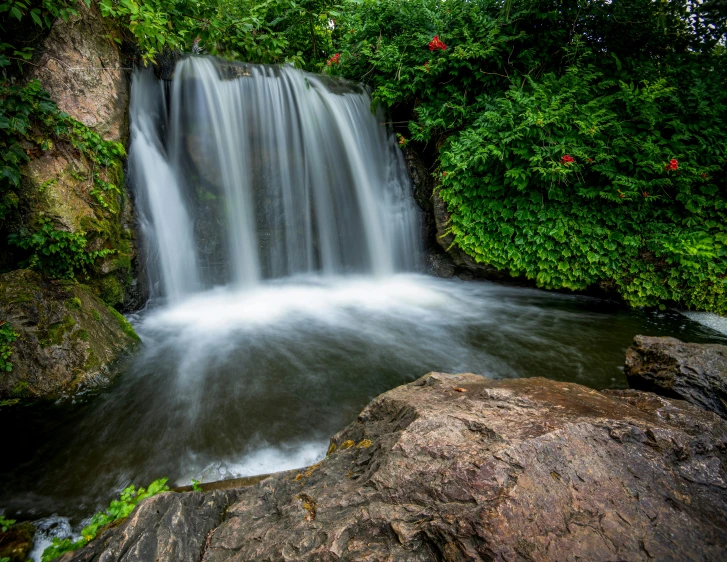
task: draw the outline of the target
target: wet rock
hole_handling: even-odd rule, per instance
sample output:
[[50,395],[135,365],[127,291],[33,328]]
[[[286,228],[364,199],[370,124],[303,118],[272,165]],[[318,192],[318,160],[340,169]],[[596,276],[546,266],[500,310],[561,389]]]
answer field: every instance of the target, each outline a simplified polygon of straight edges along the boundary
[[35,529],[33,525],[29,523],[17,523],[9,528],[6,532],[0,532],[0,560],[8,559],[11,562],[26,562],[33,547],[33,540]]
[[136,344],[138,339],[131,326],[119,313],[107,306],[87,288],[74,282],[51,282],[30,270],[17,270],[0,276],[0,322],[8,322],[18,337],[11,344],[12,371],[0,373],[0,398],[29,398],[51,396],[74,391],[83,386],[102,384],[108,382],[107,366]]
[[627,350],[625,372],[630,386],[635,389],[650,391],[664,396],[682,399],[701,407],[710,410],[727,419],[727,346],[715,344],[690,344],[671,337],[649,337],[640,335],[635,338],[632,346]]
[[[183,501],[170,493],[142,503],[129,520],[86,548],[63,559],[88,561],[199,560],[209,562],[263,560],[315,561],[614,560],[721,560],[727,546],[727,421],[687,403],[637,391],[600,393],[578,385],[541,379],[493,380],[471,375],[431,374],[374,399],[353,423],[333,438],[328,456],[318,464],[299,471],[277,474],[240,491],[215,526],[197,525],[196,513],[157,509],[154,502]],[[189,549],[168,546],[165,540],[181,541],[181,530],[192,534]],[[215,492],[203,495],[205,502],[215,503]]]

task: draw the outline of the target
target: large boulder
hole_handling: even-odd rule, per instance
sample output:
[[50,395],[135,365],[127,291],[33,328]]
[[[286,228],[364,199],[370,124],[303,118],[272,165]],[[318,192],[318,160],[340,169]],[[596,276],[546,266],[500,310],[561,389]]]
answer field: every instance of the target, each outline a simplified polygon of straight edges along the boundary
[[705,409],[711,410],[727,420],[727,346],[715,344],[690,344],[671,337],[651,337],[639,335],[635,337],[633,345],[627,350],[625,371],[630,387],[688,401]]
[[0,398],[31,398],[55,396],[75,391],[81,386],[100,384],[108,381],[108,365],[138,343],[138,337],[124,317],[104,303],[87,288],[74,282],[51,282],[30,270],[17,270],[0,276],[0,324],[11,327],[14,337],[0,341],[0,346],[9,346],[11,370],[0,372]]
[[375,399],[352,424],[333,438],[327,458],[303,470],[276,474],[253,486],[228,493],[229,506],[218,497],[221,492],[181,494],[170,492],[143,501],[125,523],[105,533],[82,550],[65,556],[62,561],[274,561],[311,561],[620,560],[722,560],[727,548],[727,421],[689,404],[633,390],[600,393],[578,385],[541,379],[492,380],[469,374],[455,375],[432,373],[415,382],[390,391]]

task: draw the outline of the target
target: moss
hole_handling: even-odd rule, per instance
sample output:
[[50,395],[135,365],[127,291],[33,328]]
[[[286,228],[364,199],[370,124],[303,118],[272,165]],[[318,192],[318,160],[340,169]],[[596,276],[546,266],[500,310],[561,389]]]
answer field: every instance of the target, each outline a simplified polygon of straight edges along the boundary
[[141,341],[140,337],[136,333],[132,325],[128,321],[125,317],[112,307],[107,307],[111,313],[117,320],[122,331],[128,336],[136,341]]
[[90,341],[90,336],[89,334],[86,330],[82,329],[81,330],[77,330],[73,335],[75,337],[83,341]]
[[92,349],[88,349],[88,354],[84,363],[83,367],[84,371],[90,372],[96,369],[100,364],[97,357]]
[[28,389],[28,381],[18,381],[11,390],[11,394],[15,397],[23,397],[27,395]]
[[79,297],[74,297],[72,298],[67,300],[66,303],[67,308],[74,310],[80,310],[82,307],[82,303]]
[[45,340],[41,343],[46,346],[51,345],[60,345],[63,341],[65,336],[73,329],[76,324],[75,318],[68,316],[61,322],[58,322],[50,325],[47,331]]
[[109,275],[101,280],[99,284],[99,295],[104,302],[112,306],[120,305],[124,299],[124,290],[118,279],[113,275]]
[[99,311],[94,309],[92,312],[92,318],[93,316],[94,320],[99,321],[101,320],[101,316],[99,312],[97,312]]

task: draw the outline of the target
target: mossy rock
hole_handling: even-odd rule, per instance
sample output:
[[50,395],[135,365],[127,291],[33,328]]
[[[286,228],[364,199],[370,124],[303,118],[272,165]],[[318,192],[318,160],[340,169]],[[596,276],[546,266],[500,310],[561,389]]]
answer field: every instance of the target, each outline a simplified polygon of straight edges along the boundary
[[0,560],[7,558],[12,562],[26,562],[33,547],[33,539],[35,532],[35,527],[29,523],[17,523],[11,527],[5,532],[0,532]]
[[9,323],[17,334],[17,338],[12,342],[11,371],[0,374],[0,398],[28,398],[51,397],[76,392],[81,386],[98,385],[109,380],[109,365],[135,346],[140,340],[127,320],[115,310],[109,307],[87,287],[73,282],[55,282],[44,279],[38,273],[28,270],[17,270],[0,276],[0,320]]

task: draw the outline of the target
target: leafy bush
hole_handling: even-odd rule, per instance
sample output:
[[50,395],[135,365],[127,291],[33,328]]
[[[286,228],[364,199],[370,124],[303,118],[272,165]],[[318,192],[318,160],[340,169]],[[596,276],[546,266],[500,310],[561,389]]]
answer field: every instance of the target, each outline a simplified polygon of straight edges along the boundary
[[132,33],[135,42],[141,49],[144,63],[152,61],[158,54],[168,50],[216,54],[249,62],[270,63],[292,62],[298,66],[312,68],[325,54],[330,46],[331,28],[328,21],[338,15],[332,0],[218,0],[203,2],[187,0],[100,0],[101,11],[104,16],[116,18]]
[[[17,339],[18,335],[13,328],[12,325],[5,321],[1,321],[0,324],[0,373],[5,372],[11,372],[13,368],[13,365],[11,361],[12,353],[12,343]],[[4,525],[4,519],[0,515],[0,525]]]
[[29,252],[31,256],[21,266],[42,271],[49,278],[73,279],[77,273],[86,272],[88,267],[92,265],[97,258],[106,256],[114,251],[107,249],[92,251],[86,249],[87,241],[83,232],[69,232],[56,229],[48,219],[41,219],[39,228],[31,233],[12,234],[9,238],[10,243]]
[[438,191],[451,213],[449,228],[456,245],[477,261],[533,279],[542,287],[580,289],[596,284],[616,290],[633,306],[672,304],[727,313],[727,236],[725,175],[727,158],[727,33],[718,2],[584,1],[524,0],[505,3],[494,0],[366,0],[346,12],[333,37],[341,59],[327,71],[370,82],[375,101],[384,105],[409,126],[402,140],[436,147]]
[[54,538],[51,546],[47,547],[42,555],[42,562],[49,562],[61,556],[67,552],[78,550],[95,538],[101,529],[115,522],[128,517],[137,505],[144,499],[168,490],[167,479],[160,479],[153,482],[145,489],[141,487],[137,489],[132,485],[123,490],[118,500],[112,501],[106,510],[95,514],[88,525],[81,530],[81,538],[75,541],[68,538],[64,539]]

